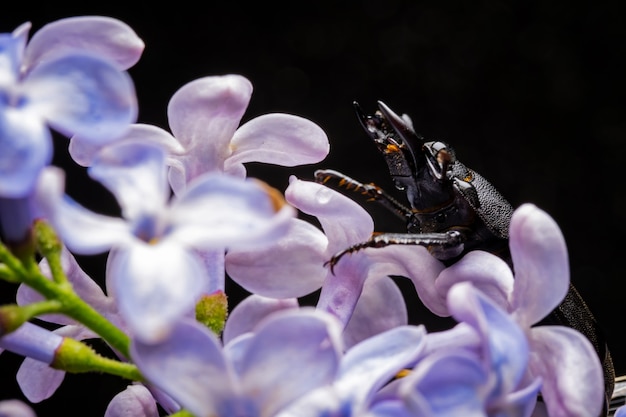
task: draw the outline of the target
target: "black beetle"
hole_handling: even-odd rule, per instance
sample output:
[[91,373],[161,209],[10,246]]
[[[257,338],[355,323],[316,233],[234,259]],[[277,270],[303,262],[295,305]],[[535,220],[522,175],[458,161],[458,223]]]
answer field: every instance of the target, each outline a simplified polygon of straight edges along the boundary
[[[357,192],[381,204],[406,221],[407,233],[376,233],[368,240],[345,249],[334,255],[327,263],[332,269],[342,256],[366,248],[374,248],[397,244],[426,246],[432,255],[449,265],[455,262],[469,251],[477,249],[488,251],[499,256],[513,268],[508,245],[508,232],[513,206],[484,178],[458,161],[452,148],[442,141],[427,141],[416,133],[408,116],[399,116],[383,103],[378,101],[379,110],[373,115],[366,115],[355,101],[354,105],[360,122],[383,156],[395,185],[406,194],[409,206],[400,202],[376,185],[362,183],[333,170],[316,170],[315,181],[326,184],[334,183],[338,187]],[[611,356],[594,316],[574,286],[570,285],[569,291],[561,304],[538,325],[555,324],[568,326],[579,331],[591,341],[603,365],[604,370],[606,399],[604,413],[608,413],[610,400],[614,390],[615,376]]]

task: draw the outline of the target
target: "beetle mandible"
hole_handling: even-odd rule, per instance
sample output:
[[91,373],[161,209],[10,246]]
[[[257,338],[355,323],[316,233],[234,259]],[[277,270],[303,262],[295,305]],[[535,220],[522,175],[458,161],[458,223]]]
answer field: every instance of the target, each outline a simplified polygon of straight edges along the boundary
[[[469,251],[478,249],[490,252],[502,258],[513,268],[508,243],[508,232],[513,206],[484,178],[458,161],[452,148],[448,144],[438,141],[427,141],[415,132],[411,120],[407,115],[400,116],[379,100],[378,109],[372,116],[364,113],[355,101],[354,106],[360,123],[383,156],[396,188],[404,192],[409,205],[405,205],[378,186],[360,182],[334,170],[316,170],[315,179],[318,183],[331,184],[364,195],[370,200],[381,204],[406,222],[408,233],[375,233],[369,240],[356,244],[337,253],[327,262],[332,270],[343,256],[367,248],[375,248],[398,244],[425,246],[434,257],[449,265],[455,262]],[[563,325],[576,329],[591,341],[603,365],[605,380],[605,415],[613,392],[615,377],[611,356],[594,316],[574,286],[570,284],[569,291],[560,305],[538,325],[554,324]]]

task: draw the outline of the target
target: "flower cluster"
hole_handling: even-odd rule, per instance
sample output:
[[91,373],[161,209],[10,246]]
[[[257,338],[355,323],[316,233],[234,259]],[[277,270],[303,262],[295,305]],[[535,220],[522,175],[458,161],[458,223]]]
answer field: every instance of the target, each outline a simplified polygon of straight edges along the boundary
[[[138,61],[145,46],[129,26],[112,18],[85,15],[49,23],[28,39],[29,23],[0,36],[0,226],[4,242],[0,247],[0,278],[18,285],[15,304],[0,306],[0,348],[25,356],[16,378],[26,398],[35,404],[52,396],[67,372],[106,372],[129,380],[128,388],[111,399],[106,416],[159,416],[159,407],[169,415],[262,416],[599,416],[605,403],[602,367],[591,343],[579,332],[563,326],[534,326],[563,301],[569,285],[567,249],[559,228],[548,214],[531,204],[522,205],[512,214],[510,244],[515,273],[497,255],[475,250],[447,268],[423,247],[397,245],[359,251],[342,259],[331,271],[324,263],[340,250],[368,239],[375,229],[371,216],[351,199],[319,183],[293,177],[284,191],[247,176],[245,162],[260,162],[288,167],[319,163],[329,152],[328,137],[318,125],[302,117],[283,113],[265,114],[241,123],[252,94],[252,84],[240,75],[209,76],[191,81],[176,92],[167,105],[169,130],[137,122],[138,103],[128,69]],[[53,134],[68,138],[70,156],[115,197],[120,208],[119,218],[92,212],[66,194],[64,170],[51,164]],[[445,331],[429,332],[424,326],[408,324],[405,298],[390,275],[410,278],[423,304],[439,316],[452,316],[458,324]],[[86,274],[73,255],[107,254],[105,291]],[[229,306],[225,286],[227,276],[251,294],[236,306]],[[0,402],[0,415],[33,415],[27,404],[13,400]],[[102,337],[116,356],[102,357],[82,341]],[[316,305],[301,305],[300,298],[318,292]],[[34,325],[33,318],[49,322],[54,330]],[[315,218],[321,227],[303,219],[299,212]]]

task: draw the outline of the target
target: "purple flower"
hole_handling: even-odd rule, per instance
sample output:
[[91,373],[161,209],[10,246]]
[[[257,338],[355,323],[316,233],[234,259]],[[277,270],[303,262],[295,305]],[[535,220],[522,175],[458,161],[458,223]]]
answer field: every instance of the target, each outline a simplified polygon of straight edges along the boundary
[[107,408],[103,417],[158,417],[159,414],[155,400],[149,390],[144,385],[130,385],[123,391],[114,396]]
[[[531,378],[540,377],[543,381],[541,392],[550,415],[587,416],[600,414],[604,398],[602,367],[591,343],[578,331],[562,326],[533,326],[555,309],[564,298],[569,287],[569,267],[566,244],[559,227],[551,217],[532,204],[524,204],[514,211],[510,228],[510,246],[515,272],[515,280],[512,272],[500,258],[485,252],[473,252],[442,272],[435,283],[443,296],[456,282],[470,281],[489,294],[493,300],[508,312],[525,332],[529,341],[531,354],[529,365],[529,374]],[[571,381],[586,381],[582,385]]]
[[152,145],[137,143],[125,143],[104,148],[89,169],[89,174],[102,183],[113,193],[121,207],[123,219],[100,215],[88,211],[63,193],[63,174],[50,167],[44,174],[38,190],[39,203],[68,248],[74,253],[93,254],[111,250],[106,271],[113,283],[112,290],[122,316],[134,335],[145,341],[155,341],[167,336],[170,326],[184,315],[191,314],[199,297],[210,289],[206,271],[196,250],[212,248],[262,245],[281,236],[294,212],[288,205],[277,207],[265,188],[253,181],[246,181],[219,174],[210,173],[196,179],[183,193],[168,201],[169,188],[166,179],[165,155],[162,149]]
[[182,406],[195,415],[252,416],[272,416],[306,394],[333,381],[338,371],[341,352],[340,327],[332,317],[311,308],[292,310],[284,310],[271,315],[259,323],[253,332],[244,334],[223,347],[217,336],[196,322],[186,321],[179,322],[168,339],[158,344],[144,344],[136,340],[131,347],[132,358],[143,374],[151,383],[167,393]]

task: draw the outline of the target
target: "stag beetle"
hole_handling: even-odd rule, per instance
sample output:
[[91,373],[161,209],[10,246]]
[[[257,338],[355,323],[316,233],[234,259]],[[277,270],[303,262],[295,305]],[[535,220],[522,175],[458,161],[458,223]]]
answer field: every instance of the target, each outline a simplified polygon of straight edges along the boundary
[[[407,115],[399,116],[383,103],[378,101],[379,110],[373,115],[366,115],[355,101],[354,106],[360,123],[383,156],[395,186],[405,194],[409,207],[376,185],[362,183],[334,170],[317,170],[314,175],[317,182],[327,184],[362,194],[370,200],[381,204],[406,222],[408,233],[375,233],[370,239],[347,248],[335,254],[327,263],[332,269],[344,255],[366,248],[375,248],[398,244],[426,246],[433,256],[448,265],[454,263],[469,251],[478,249],[490,252],[502,258],[513,268],[508,243],[508,230],[514,207],[484,178],[458,161],[452,148],[444,142],[426,140],[415,132],[411,120]],[[594,346],[604,368],[606,400],[604,414],[608,413],[608,405],[613,393],[615,377],[611,356],[593,315],[576,289],[571,284],[569,290],[561,304],[538,325],[555,324],[568,326],[577,330],[586,336]]]

